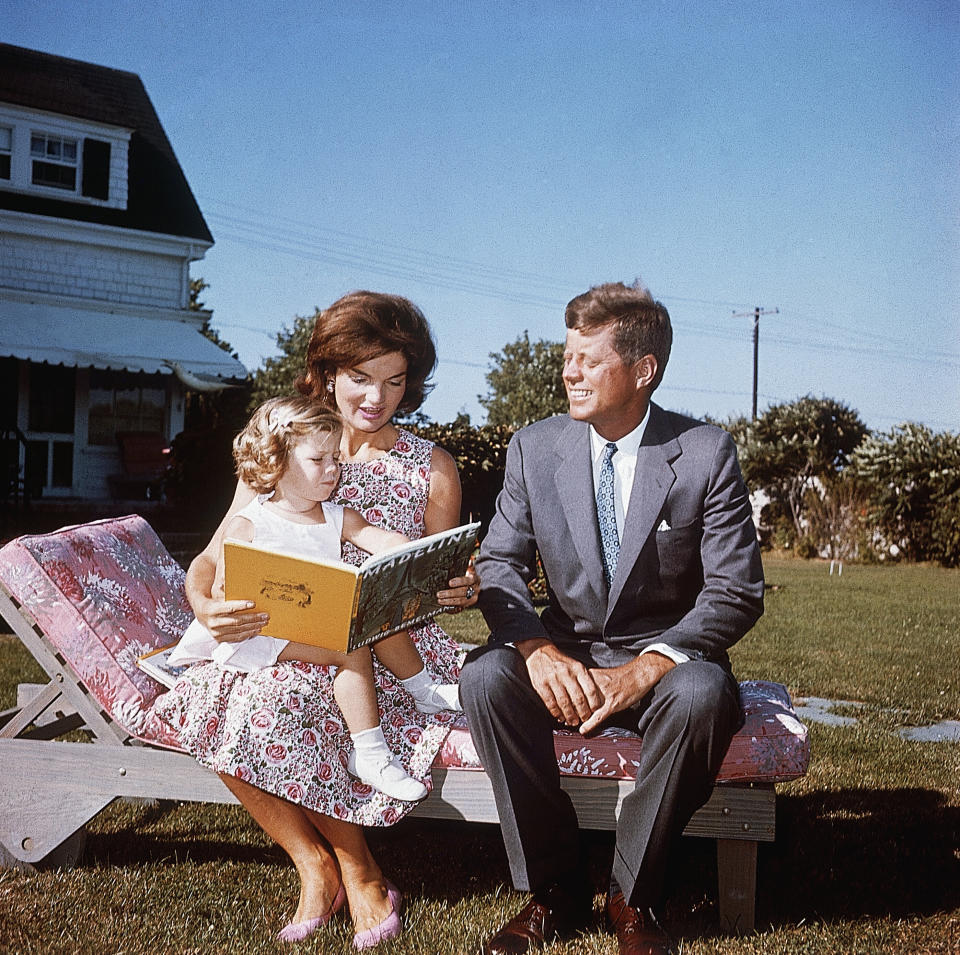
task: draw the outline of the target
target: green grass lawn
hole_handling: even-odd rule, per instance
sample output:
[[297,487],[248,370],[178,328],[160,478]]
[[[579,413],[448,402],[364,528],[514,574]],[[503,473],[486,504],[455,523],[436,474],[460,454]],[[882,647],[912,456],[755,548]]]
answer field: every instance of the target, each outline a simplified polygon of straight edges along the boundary
[[[840,709],[859,721],[849,728],[811,724],[812,762],[807,778],[779,787],[777,842],[760,848],[757,933],[747,938],[725,938],[717,929],[713,842],[682,839],[671,874],[665,921],[687,955],[703,953],[912,953],[960,951],[960,744],[903,742],[895,729],[960,716],[960,572],[928,567],[874,567],[847,565],[839,578],[819,562],[767,559],[767,614],[731,654],[739,677],[783,681],[795,697],[814,696],[861,704]],[[0,871],[0,952],[183,953],[254,953],[279,951],[272,937],[295,907],[297,886],[291,865],[238,807],[164,803],[150,805],[114,804],[89,825],[85,852],[75,869],[35,873]],[[407,820],[389,830],[370,831],[371,845],[384,868],[406,893],[405,933],[376,951],[422,955],[465,955],[476,951],[482,937],[515,910],[522,898],[511,890],[498,829],[483,825]],[[17,682],[41,680],[41,672],[13,637],[0,637],[0,709],[12,705]],[[335,919],[333,927],[293,949],[299,953],[350,953],[349,922]],[[616,952],[615,940],[600,930],[547,950],[551,955]],[[589,861],[599,892],[613,847],[610,833],[588,836]],[[471,613],[442,619],[449,632],[474,644],[486,639],[481,619]]]

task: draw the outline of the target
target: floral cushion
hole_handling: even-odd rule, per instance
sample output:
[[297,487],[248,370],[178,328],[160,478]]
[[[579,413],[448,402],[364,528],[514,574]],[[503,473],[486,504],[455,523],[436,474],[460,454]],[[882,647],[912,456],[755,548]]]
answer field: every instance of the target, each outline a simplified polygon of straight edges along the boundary
[[183,591],[184,573],[143,518],[134,515],[65,528],[48,534],[22,536],[0,548],[0,580],[26,610],[100,705],[127,733],[151,741],[162,742],[146,715],[149,706],[165,688],[137,666],[137,656],[176,641],[193,617]]
[[[787,689],[781,684],[761,681],[745,681],[740,684],[741,700],[745,722],[732,741],[717,777],[719,782],[783,782],[805,775],[809,760],[809,744],[806,726],[795,715]],[[586,739],[574,731],[560,730],[553,735],[561,774],[583,776],[632,779],[636,773],[642,740],[640,736],[625,730],[606,730],[597,736]],[[466,723],[460,720],[451,731],[434,764],[449,768],[482,769]]]
[[[132,515],[14,539],[0,550],[0,580],[33,618],[98,702],[128,733],[145,741],[176,748],[171,730],[149,712],[149,707],[165,688],[137,666],[137,656],[177,641],[193,617],[183,591],[184,574],[144,518]],[[747,681],[740,684],[745,723],[733,739],[718,776],[719,781],[786,781],[804,775],[810,757],[806,726],[795,715],[787,689],[778,683]],[[562,774],[626,779],[635,776],[641,740],[636,734],[609,730],[589,740],[572,731],[557,731],[554,741]],[[435,762],[438,767],[482,769],[464,720],[456,721]]]

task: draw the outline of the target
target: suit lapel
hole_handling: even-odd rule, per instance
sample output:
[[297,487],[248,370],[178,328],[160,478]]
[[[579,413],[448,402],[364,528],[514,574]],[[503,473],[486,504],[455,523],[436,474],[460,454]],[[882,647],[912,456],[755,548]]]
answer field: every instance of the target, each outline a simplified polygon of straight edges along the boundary
[[584,578],[596,592],[603,606],[607,600],[605,589],[594,493],[589,428],[587,423],[571,420],[557,440],[556,451],[559,462],[554,478],[559,501],[570,532],[572,543],[584,572]]
[[638,454],[633,486],[625,524],[617,570],[611,587],[608,613],[620,596],[624,585],[639,557],[641,550],[652,532],[667,496],[677,477],[671,464],[681,453],[680,446],[663,410],[651,403],[650,416]]

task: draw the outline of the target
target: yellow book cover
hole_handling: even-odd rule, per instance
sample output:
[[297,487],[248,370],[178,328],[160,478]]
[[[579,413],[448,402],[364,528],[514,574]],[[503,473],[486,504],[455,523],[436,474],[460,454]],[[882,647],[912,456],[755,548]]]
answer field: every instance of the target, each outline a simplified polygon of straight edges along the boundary
[[475,546],[479,523],[470,523],[372,555],[359,567],[326,559],[311,559],[235,540],[224,541],[224,576],[226,599],[251,599],[259,610],[269,613],[271,619],[265,630],[268,635],[345,653],[399,631],[419,626],[443,609],[436,601],[437,590],[445,589],[450,578],[463,575]]

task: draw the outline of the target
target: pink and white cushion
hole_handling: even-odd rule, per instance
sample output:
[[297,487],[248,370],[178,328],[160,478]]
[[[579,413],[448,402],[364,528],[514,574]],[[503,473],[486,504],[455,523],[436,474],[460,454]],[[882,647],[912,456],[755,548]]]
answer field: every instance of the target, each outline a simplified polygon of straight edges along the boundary
[[[809,744],[806,726],[796,717],[786,688],[781,684],[762,681],[745,681],[740,684],[741,700],[745,722],[732,741],[718,775],[718,781],[783,782],[798,778],[805,774],[809,760]],[[597,736],[585,738],[573,730],[559,730],[553,736],[561,775],[632,779],[636,773],[642,741],[638,735],[624,730],[606,730]],[[436,766],[472,770],[483,769],[469,732],[461,717],[450,732],[435,762]]]

